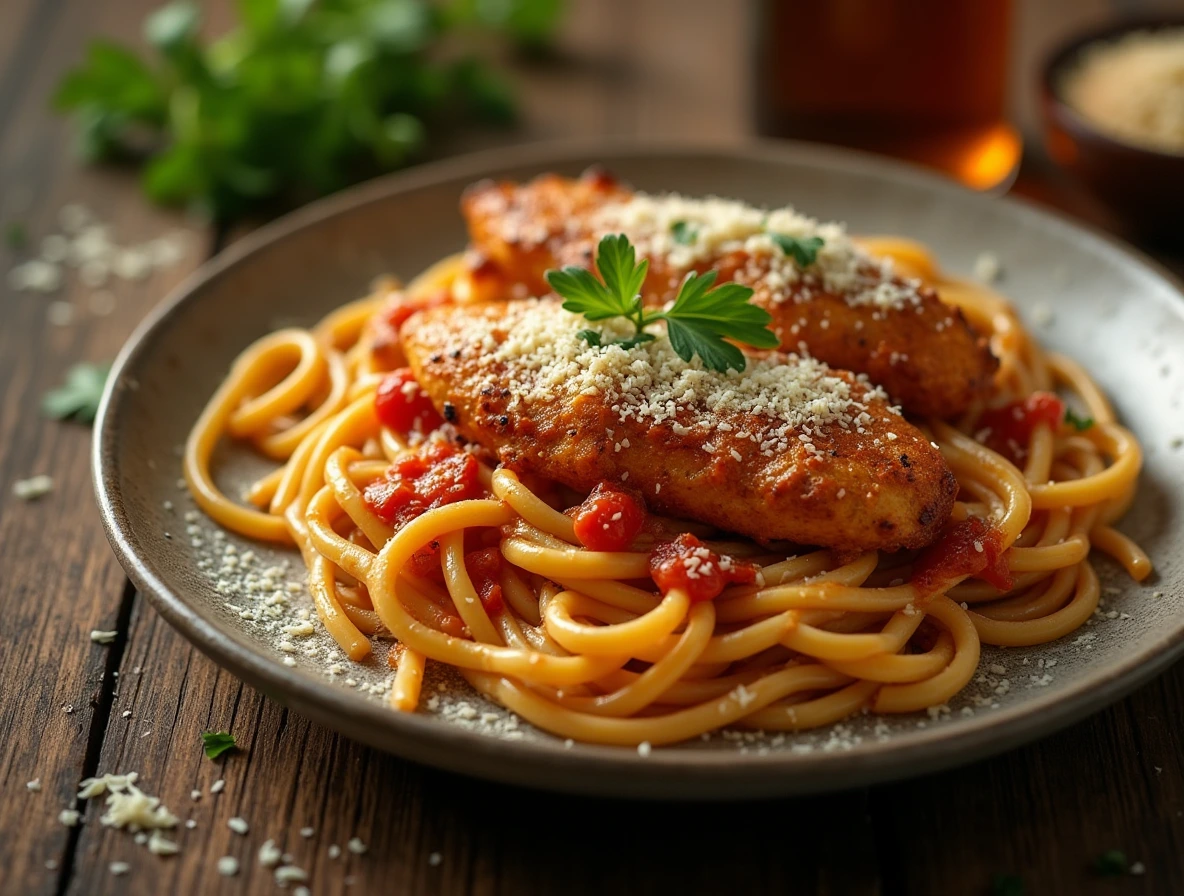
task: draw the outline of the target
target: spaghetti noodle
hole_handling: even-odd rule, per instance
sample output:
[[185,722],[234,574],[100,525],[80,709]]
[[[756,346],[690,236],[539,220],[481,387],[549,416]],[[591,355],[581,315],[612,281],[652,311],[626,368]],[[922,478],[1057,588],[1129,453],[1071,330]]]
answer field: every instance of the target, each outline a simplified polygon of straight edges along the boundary
[[[335,311],[310,330],[288,329],[268,335],[243,352],[197,422],[185,450],[184,473],[198,505],[220,525],[250,538],[297,546],[309,570],[309,587],[320,621],[352,661],[365,660],[377,635],[394,638],[392,707],[415,711],[427,660],[457,667],[474,688],[548,732],[582,741],[623,745],[673,743],[729,725],[792,731],[831,724],[865,707],[877,713],[908,713],[943,704],[965,687],[978,667],[981,644],[1030,646],[1058,639],[1085,623],[1099,603],[1099,582],[1089,558],[1093,548],[1114,557],[1136,581],[1147,577],[1152,565],[1141,549],[1113,526],[1132,500],[1142,459],[1137,440],[1117,422],[1108,400],[1078,364],[1040,348],[1005,300],[978,285],[944,276],[923,246],[899,239],[868,239],[863,245],[935,288],[989,339],[1000,364],[989,403],[1023,424],[988,437],[982,424],[992,410],[918,424],[939,448],[961,488],[946,538],[922,553],[843,555],[824,549],[796,553],[695,529],[708,550],[760,568],[757,582],[729,586],[714,600],[693,601],[683,587],[661,592],[652,585],[649,547],[688,529],[688,523],[658,519],[654,534],[619,552],[584,548],[553,490],[539,488],[476,455],[473,487],[462,499],[434,506],[398,526],[376,514],[365,491],[420,448],[381,423],[374,401],[385,371],[370,322],[398,286],[383,283],[373,295]],[[283,465],[251,486],[245,507],[220,491],[209,468],[214,448],[224,437],[244,441]],[[430,268],[403,291],[413,300],[475,292],[458,255]],[[1093,420],[1079,431],[1040,411],[1059,391]],[[474,547],[497,554],[488,567],[476,565]],[[495,583],[501,600],[482,600]],[[967,565],[966,552],[989,555]]]

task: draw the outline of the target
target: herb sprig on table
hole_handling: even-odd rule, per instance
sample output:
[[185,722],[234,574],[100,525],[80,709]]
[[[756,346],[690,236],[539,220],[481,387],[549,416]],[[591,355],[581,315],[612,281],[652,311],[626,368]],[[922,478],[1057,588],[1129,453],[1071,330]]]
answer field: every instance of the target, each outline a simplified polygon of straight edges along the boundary
[[70,419],[87,424],[93,422],[96,416],[110,368],[110,364],[97,364],[81,363],[70,368],[62,385],[45,393],[42,398],[42,409],[45,415],[56,420]]
[[[721,372],[746,369],[746,358],[739,348],[726,339],[761,348],[775,348],[780,342],[768,326],[772,319],[766,310],[749,302],[754,290],[735,282],[715,286],[717,271],[687,273],[669,310],[645,309],[640,295],[648,272],[648,259],[637,262],[635,249],[624,234],[609,235],[601,239],[595,263],[600,279],[584,268],[572,266],[546,272],[547,283],[564,299],[563,307],[592,321],[623,317],[634,324],[635,333],[609,343],[629,348],[657,338],[645,328],[660,321],[665,321],[671,345],[680,358],[688,362],[697,354],[707,368]],[[581,331],[579,336],[593,346],[602,345],[602,334],[591,329]]]
[[506,122],[514,115],[511,93],[503,78],[459,44],[471,32],[494,31],[523,46],[544,43],[561,10],[562,0],[449,0],[238,0],[238,27],[216,40],[203,40],[196,4],[174,1],[146,19],[144,36],[155,51],[151,58],[105,39],[91,43],[84,61],[61,80],[54,99],[57,108],[75,115],[83,154],[90,159],[120,159],[144,162],[143,189],[160,203],[196,205],[223,222],[322,194],[416,159],[431,137],[447,126],[471,121]]

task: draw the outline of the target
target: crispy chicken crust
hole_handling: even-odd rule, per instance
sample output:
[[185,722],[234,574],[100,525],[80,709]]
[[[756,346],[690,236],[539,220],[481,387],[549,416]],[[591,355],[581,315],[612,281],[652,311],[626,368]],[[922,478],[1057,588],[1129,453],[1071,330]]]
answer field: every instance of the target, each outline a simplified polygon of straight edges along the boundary
[[[830,372],[851,386],[851,396],[867,408],[864,435],[832,423],[811,428],[813,454],[793,431],[783,451],[767,452],[738,433],[776,426],[784,421],[748,411],[708,411],[701,398],[686,413],[710,414],[712,451],[704,450],[709,436],[680,425],[681,416],[658,423],[632,417],[622,420],[605,395],[569,392],[548,399],[529,394],[538,372],[532,358],[497,358],[498,349],[534,302],[499,302],[434,308],[413,315],[401,329],[404,350],[415,375],[445,419],[453,423],[463,436],[493,451],[505,466],[587,491],[606,479],[638,490],[652,508],[666,515],[693,519],[762,541],[783,540],[847,551],[924,547],[937,536],[950,514],[958,484],[935,446],[915,427],[891,410],[886,401],[848,372]],[[794,356],[783,356],[784,365],[800,364]],[[557,315],[564,314],[555,303],[543,304]]]
[[[754,288],[753,301],[773,314],[772,328],[786,351],[807,352],[833,366],[866,374],[911,414],[948,418],[961,414],[986,393],[998,364],[983,336],[974,331],[957,308],[944,304],[933,288],[921,287],[918,304],[899,309],[849,304],[842,295],[797,283],[776,300],[766,280],[767,264],[742,252],[729,252],[696,267],[717,269],[721,281],[734,280]],[[526,184],[482,182],[468,189],[461,203],[474,249],[499,269],[507,283],[521,284],[529,295],[547,295],[546,270],[570,264],[591,268],[596,243],[602,235],[588,224],[590,214],[607,205],[627,201],[633,193],[604,172],[592,171],[575,180],[547,174]],[[687,269],[672,267],[659,257],[650,257],[650,271],[645,288],[645,302],[657,305],[672,300]]]

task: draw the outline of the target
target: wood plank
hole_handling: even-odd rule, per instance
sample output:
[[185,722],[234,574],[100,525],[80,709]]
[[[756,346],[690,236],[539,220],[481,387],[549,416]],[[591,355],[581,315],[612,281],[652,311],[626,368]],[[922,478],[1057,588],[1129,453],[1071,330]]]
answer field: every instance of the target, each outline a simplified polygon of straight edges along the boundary
[[[47,869],[46,862],[64,867],[73,839],[70,831],[57,822],[58,810],[69,804],[98,747],[91,727],[106,714],[105,689],[123,643],[104,648],[90,641],[90,630],[124,628],[131,603],[124,575],[111,555],[93,507],[89,462],[90,429],[41,419],[39,399],[73,362],[110,360],[137,321],[206,251],[201,238],[192,240],[185,261],[144,281],[113,288],[115,311],[100,317],[86,308],[90,291],[72,278],[58,296],[16,292],[0,284],[0,490],[0,550],[6,562],[0,584],[0,675],[9,684],[0,705],[0,838],[6,858],[4,889],[25,893],[56,891],[60,870]],[[141,242],[184,223],[178,216],[147,209],[130,177],[77,169],[63,123],[51,119],[46,99],[64,67],[78,58],[86,35],[99,30],[137,36],[142,12],[155,4],[148,0],[98,8],[86,0],[38,4],[6,3],[4,17],[13,27],[0,41],[20,36],[0,84],[7,124],[0,132],[0,227],[15,221],[24,225],[35,248],[41,235],[54,231],[59,207],[77,201],[99,211],[120,242]],[[40,473],[53,474],[55,492],[28,504],[12,496],[12,482]],[[76,324],[53,327],[46,314],[52,299],[76,305]],[[5,269],[22,256],[0,248]],[[41,792],[27,792],[25,782],[40,778]]]
[[[102,888],[129,894],[169,892],[253,892],[267,888],[273,873],[257,863],[258,848],[270,838],[309,874],[312,892],[391,892],[406,894],[650,893],[655,891],[773,893],[876,894],[871,825],[862,794],[744,805],[653,805],[560,796],[489,784],[412,765],[344,739],[289,712],[236,681],[186,645],[151,609],[138,600],[100,767],[104,771],[138,771],[145,787],[183,818],[194,817],[197,827],[176,832],[182,851],[170,860],[154,857],[124,834],[99,829],[90,810],[69,892],[83,894]],[[244,749],[214,763],[201,755],[200,732],[209,729],[233,731]],[[232,880],[217,875],[216,861],[225,854],[238,858],[241,869]],[[129,862],[132,872],[116,881],[104,871],[113,860]],[[364,856],[350,855],[345,844],[356,835],[370,847]],[[237,815],[250,824],[246,836],[232,833],[226,822]],[[227,783],[221,795],[209,795],[209,786],[220,777]],[[328,856],[332,843],[343,850],[338,860]],[[199,801],[189,799],[194,788],[204,791]]]
[[[872,791],[872,809],[888,863],[884,874],[893,892],[924,894],[988,892],[991,876],[1000,873],[1020,875],[1028,893],[1112,894],[1116,893],[1179,894],[1184,888],[1184,742],[1177,711],[1184,702],[1184,664],[1177,664],[1167,674],[1107,711],[1033,745],[969,767]],[[1101,878],[1092,867],[1100,853],[1121,849],[1131,862],[1143,862],[1146,874],[1116,879]]]

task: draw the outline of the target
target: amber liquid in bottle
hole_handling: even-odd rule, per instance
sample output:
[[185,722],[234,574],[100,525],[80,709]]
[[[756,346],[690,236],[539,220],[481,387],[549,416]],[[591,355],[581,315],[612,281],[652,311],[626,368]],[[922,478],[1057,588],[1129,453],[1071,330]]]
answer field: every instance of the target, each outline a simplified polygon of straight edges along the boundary
[[1018,133],[1006,119],[1011,0],[763,0],[757,20],[755,96],[758,130],[767,135],[835,143],[910,160],[947,172],[972,188],[986,190],[1011,178],[1023,147]]

